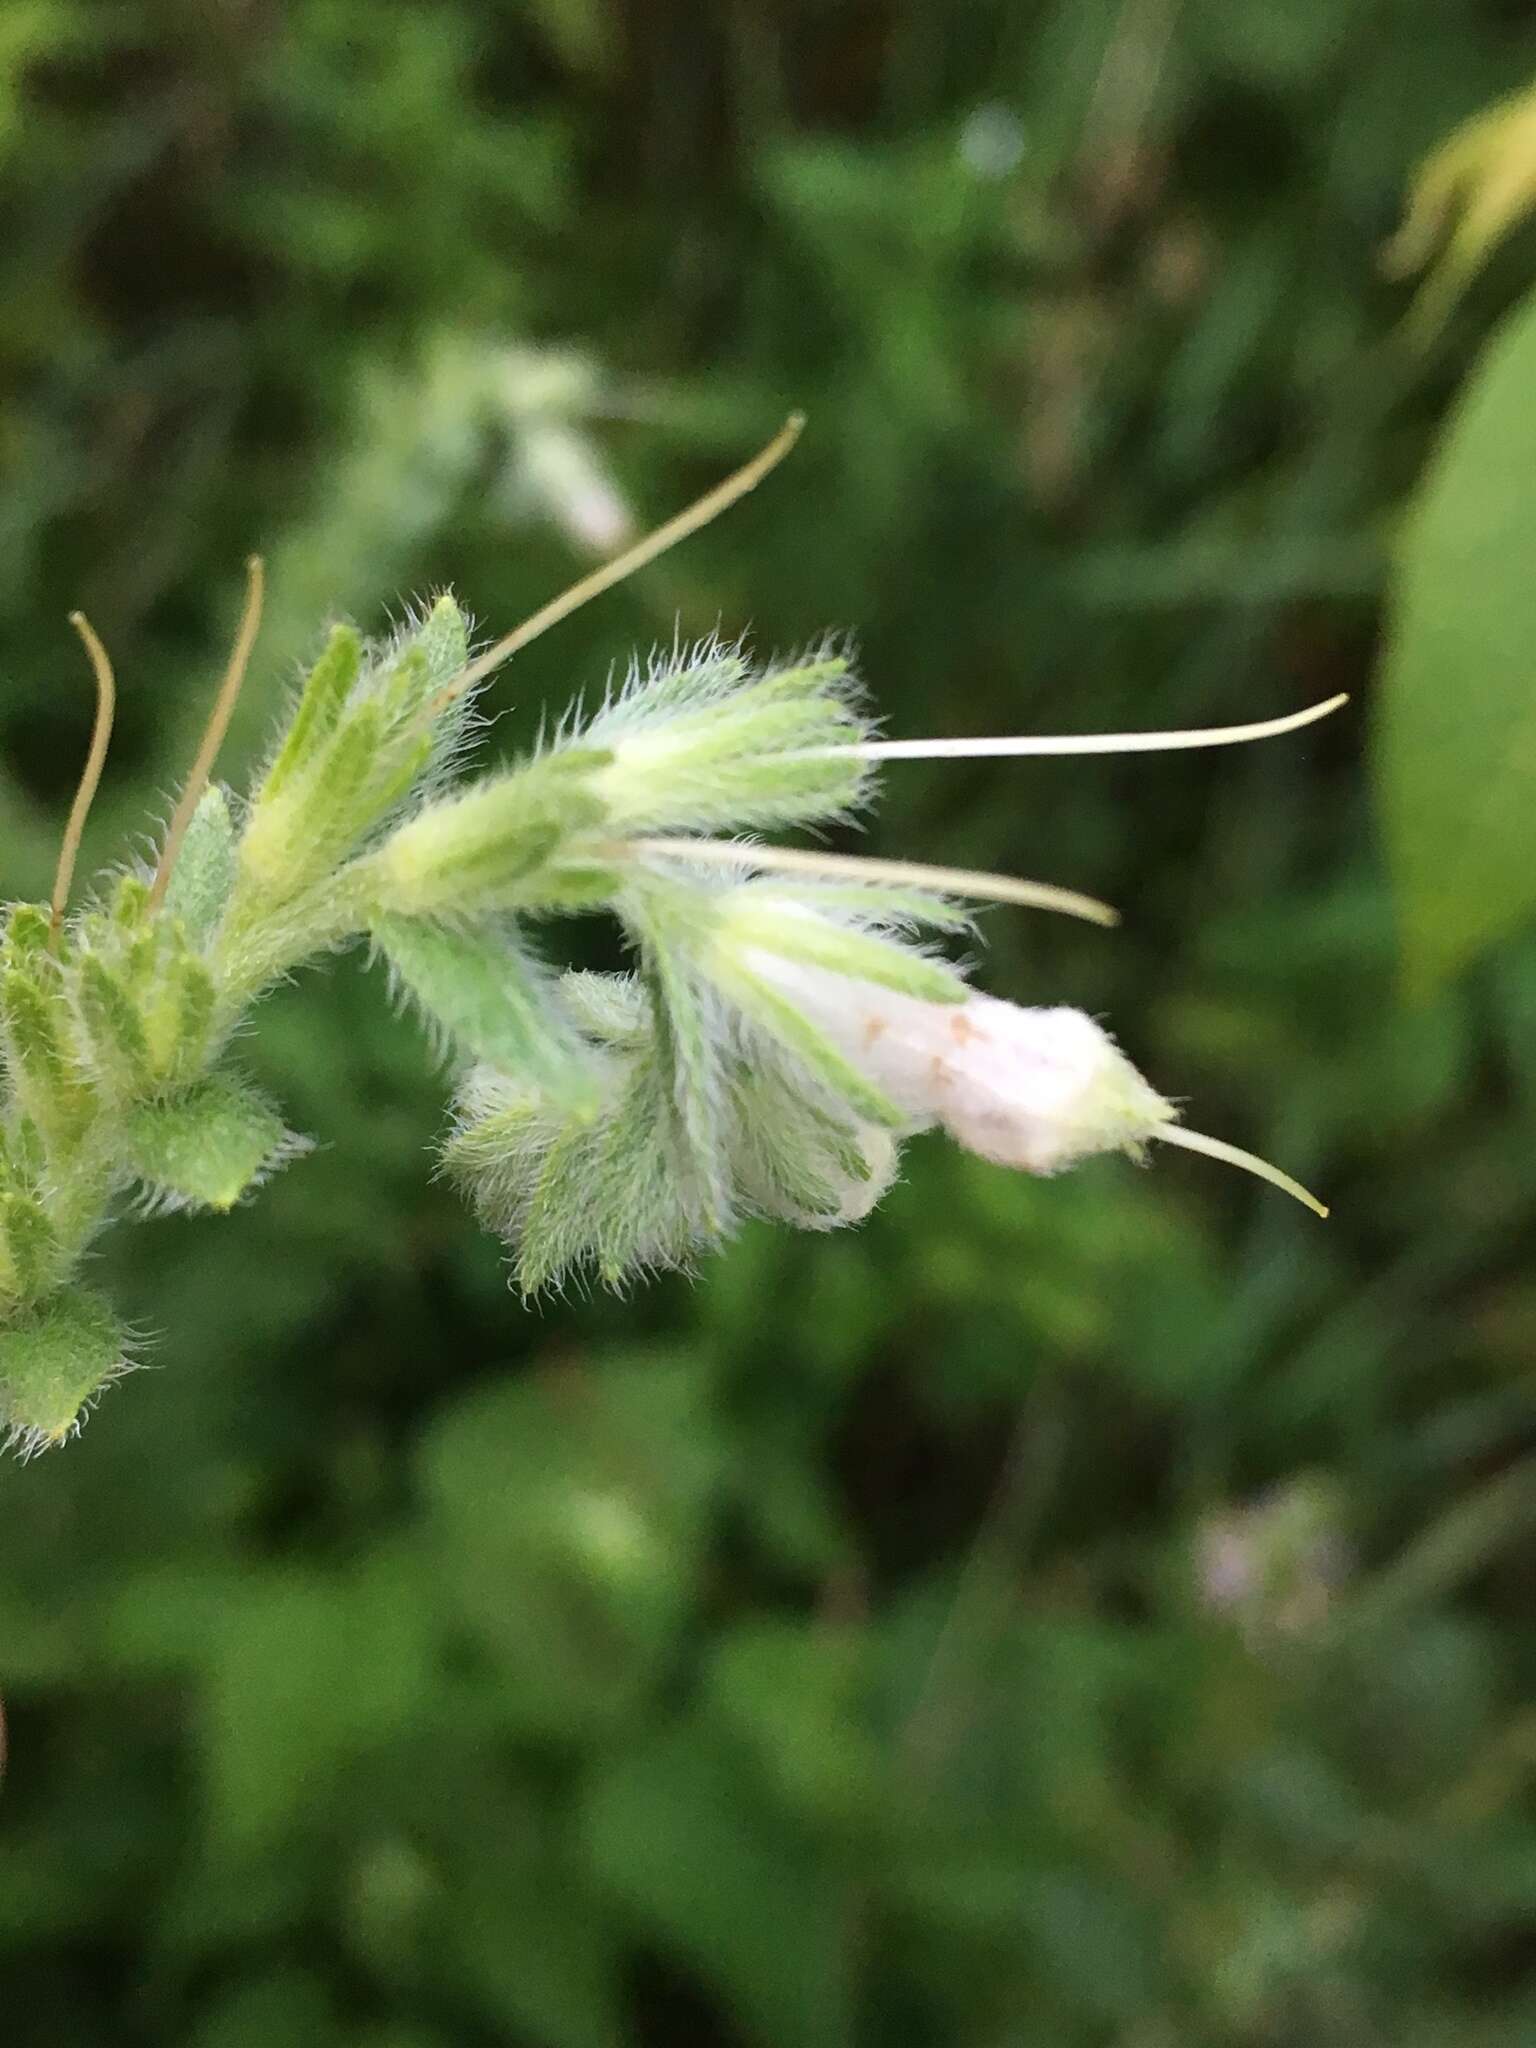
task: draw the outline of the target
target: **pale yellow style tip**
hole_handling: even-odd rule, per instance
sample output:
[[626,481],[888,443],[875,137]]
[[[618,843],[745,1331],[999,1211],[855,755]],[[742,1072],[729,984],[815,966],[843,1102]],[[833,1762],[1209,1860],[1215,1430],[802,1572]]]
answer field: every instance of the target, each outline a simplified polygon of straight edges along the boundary
[[1151,1135],[1159,1140],[1233,1166],[1277,1187],[1325,1220],[1330,1214],[1330,1208],[1296,1180],[1269,1162],[1223,1140],[1192,1131],[1174,1123],[1159,1126]]

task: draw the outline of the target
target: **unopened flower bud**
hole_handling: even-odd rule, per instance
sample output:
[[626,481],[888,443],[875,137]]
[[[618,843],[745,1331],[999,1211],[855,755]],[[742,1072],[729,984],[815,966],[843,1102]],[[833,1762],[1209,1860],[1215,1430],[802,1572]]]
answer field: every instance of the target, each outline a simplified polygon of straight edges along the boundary
[[848,659],[832,651],[814,651],[801,660],[755,672],[740,648],[709,641],[631,675],[627,687],[601,708],[585,729],[586,741],[611,749],[611,762],[596,781],[612,828],[624,833],[762,826],[842,817],[855,810],[868,794],[872,774],[856,749],[867,733]]
[[[409,918],[475,915],[510,906],[521,908],[560,900],[559,856],[570,847],[576,851],[575,868],[590,878],[593,861],[580,859],[581,835],[606,822],[604,804],[593,788],[595,775],[612,758],[605,749],[573,745],[546,752],[503,776],[485,779],[466,793],[425,808],[387,839],[373,865],[382,909]],[[602,870],[596,889],[612,889],[612,878]]]

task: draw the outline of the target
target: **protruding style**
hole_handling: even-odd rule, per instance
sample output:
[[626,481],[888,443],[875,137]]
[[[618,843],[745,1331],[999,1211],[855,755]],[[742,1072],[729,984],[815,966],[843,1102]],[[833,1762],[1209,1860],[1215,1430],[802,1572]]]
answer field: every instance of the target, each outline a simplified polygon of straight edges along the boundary
[[95,719],[87,757],[66,826],[56,870],[49,924],[49,948],[56,951],[84,828],[100,781],[110,744],[116,700],[113,666],[102,642],[82,612],[70,613],[70,622],[82,640],[92,667],[96,689]]
[[150,906],[153,911],[163,902],[180,848],[208,782],[241,691],[259,627],[264,597],[264,564],[259,554],[248,558],[246,596],[232,652],[189,776],[170,822],[151,889]]
[[630,852],[721,867],[917,888],[931,893],[1058,912],[1110,928],[1119,923],[1119,912],[1097,899],[1056,885],[977,870],[954,868],[932,864],[731,841],[688,838],[651,837],[630,842]]
[[630,548],[568,588],[474,660],[442,692],[431,709],[435,711],[473,687],[514,654],[598,596],[706,526],[754,488],[791,452],[804,427],[804,415],[792,412],[778,433],[757,455],[684,510],[662,524]]
[[1223,1140],[1192,1131],[1179,1124],[1166,1123],[1151,1133],[1158,1140],[1230,1165],[1268,1182],[1286,1193],[1324,1219],[1330,1215],[1330,1208],[1292,1177],[1265,1160]]
[[1216,727],[1100,734],[1028,735],[867,741],[845,750],[868,762],[940,759],[1031,758],[1175,752],[1236,745],[1290,734],[1333,714],[1349,701],[1347,693],[1341,693],[1294,713],[1267,720]]

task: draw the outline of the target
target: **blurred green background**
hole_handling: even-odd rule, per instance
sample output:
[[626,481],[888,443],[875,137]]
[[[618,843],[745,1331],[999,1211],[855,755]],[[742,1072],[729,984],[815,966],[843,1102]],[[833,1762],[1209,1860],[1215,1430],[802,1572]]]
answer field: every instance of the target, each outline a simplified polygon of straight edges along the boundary
[[[1125,907],[1119,934],[989,912],[985,985],[1098,1013],[1195,1122],[1285,1162],[1336,1203],[1326,1228],[1270,1191],[1176,1154],[1037,1184],[922,1140],[895,1195],[863,1230],[817,1239],[756,1226],[692,1283],[521,1309],[488,1242],[430,1171],[449,1081],[356,958],[268,1001],[247,1061],[321,1147],[232,1220],[156,1221],[103,1245],[107,1282],[157,1343],[68,1454],[0,1468],[0,1660],[12,1749],[0,1813],[0,2035],[8,2047],[511,2048],[1511,2048],[1536,2040],[1536,1406],[1536,944],[1513,941],[1427,1003],[1407,1004],[1363,759],[1388,548],[1447,404],[1536,257],[1517,233],[1428,350],[1382,356],[1408,298],[1378,262],[1414,166],[1447,130],[1536,71],[1536,13],[1499,0],[9,0],[0,19],[0,848],[6,895],[43,894],[90,723],[90,686],[64,613],[83,605],[118,659],[120,732],[86,853],[107,862],[164,807],[190,752],[253,547],[267,552],[274,601],[225,772],[235,779],[328,611],[372,625],[445,583],[497,630],[750,453],[795,405],[811,420],[794,460],[723,523],[531,649],[495,687],[493,753],[657,638],[749,623],[765,650],[849,626],[891,733],[1074,729],[1258,718],[1348,687],[1356,702],[1327,727],[1238,755],[893,768],[870,845],[1087,887]],[[573,924],[567,957],[600,962],[610,935]]]

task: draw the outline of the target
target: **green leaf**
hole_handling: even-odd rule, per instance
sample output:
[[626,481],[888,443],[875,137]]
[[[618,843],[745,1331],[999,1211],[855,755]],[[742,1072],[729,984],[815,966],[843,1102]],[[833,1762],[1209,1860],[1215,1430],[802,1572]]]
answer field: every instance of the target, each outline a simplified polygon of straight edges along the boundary
[[610,1363],[584,1374],[579,1392],[526,1377],[471,1396],[453,1408],[425,1439],[420,1476],[430,1508],[439,1598],[504,1676],[502,1710],[512,1725],[570,1743],[632,1717],[659,1680],[694,1612],[722,1449],[696,1368],[672,1356]]
[[478,1805],[508,1830],[494,1845],[476,1840],[473,1854],[461,1857],[440,1944],[457,1996],[467,1990],[519,2039],[538,2043],[544,2048],[619,2048],[623,2040],[621,1959],[610,1919],[569,1857],[525,1816],[496,1809],[482,1791]]
[[127,1124],[128,1158],[132,1171],[171,1203],[204,1207],[226,1213],[264,1172],[283,1162],[301,1142],[288,1133],[280,1117],[258,1093],[227,1077],[214,1077],[174,1099],[146,1104],[134,1111]]
[[1405,966],[1412,987],[1426,991],[1526,922],[1536,905],[1536,574],[1536,295],[1530,296],[1497,333],[1459,404],[1403,537],[1396,572],[1376,757],[1378,792],[1400,909]]
[[682,1726],[600,1771],[591,1787],[585,1817],[588,1852],[598,1873],[646,1929],[688,1963],[736,2008],[763,2048],[835,2048],[849,2039],[848,1979],[851,1900],[825,1856],[759,1797],[742,1762],[703,1725]]
[[856,1627],[836,1628],[820,1617],[814,1624],[774,1619],[753,1620],[738,1625],[720,1643],[708,1675],[708,1698],[713,1712],[745,1746],[778,1799],[810,1820],[851,1827],[873,1814],[882,1795],[882,1759],[863,1696],[867,1685],[865,1635]]
[[428,1688],[431,1648],[429,1590],[412,1558],[382,1550],[345,1573],[270,1571],[248,1580],[243,1596],[223,1611],[206,1655],[207,1685],[202,1753],[208,1773],[212,1823],[223,1841],[247,1845],[283,1834],[313,1808],[348,1761],[410,1725]]

